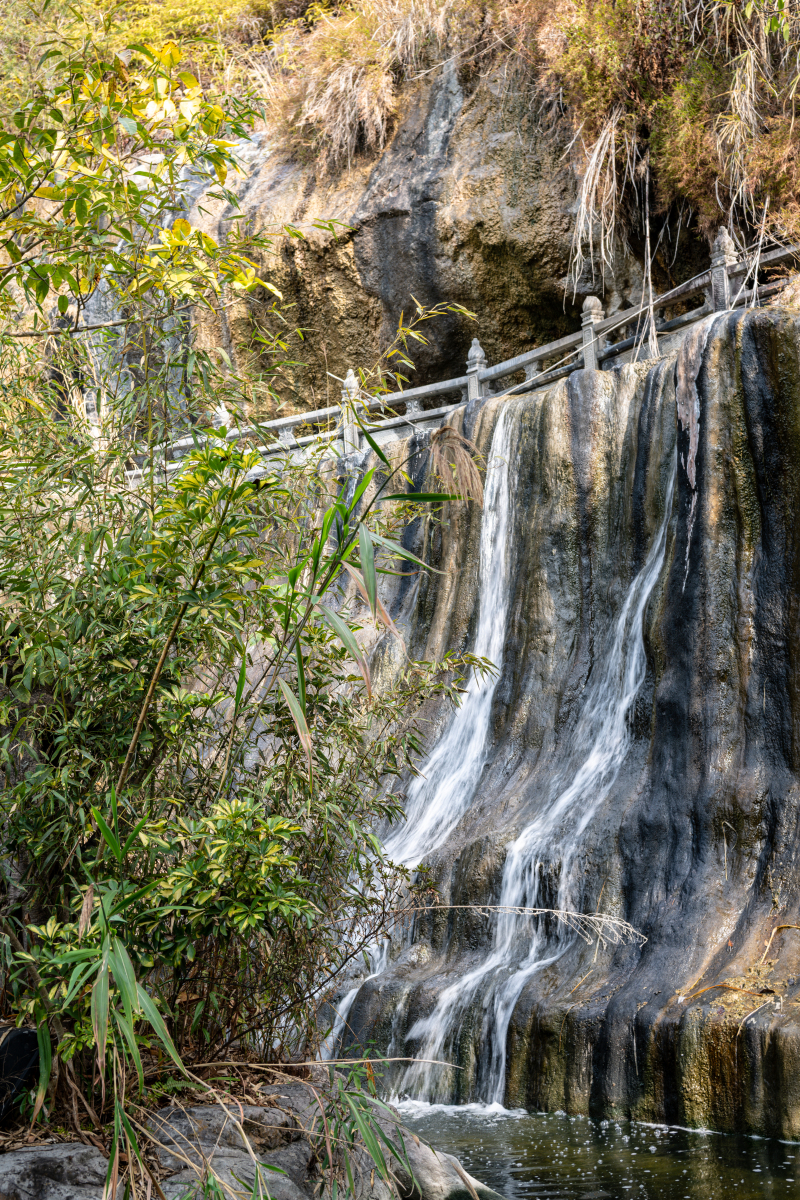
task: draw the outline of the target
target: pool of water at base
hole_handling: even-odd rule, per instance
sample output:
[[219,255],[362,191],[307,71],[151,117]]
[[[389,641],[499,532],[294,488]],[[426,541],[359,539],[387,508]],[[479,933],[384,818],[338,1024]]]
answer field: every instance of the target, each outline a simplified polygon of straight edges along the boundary
[[398,1106],[406,1125],[437,1149],[456,1155],[470,1174],[509,1200],[720,1200],[770,1197],[800,1200],[800,1143],[624,1121],[600,1121],[561,1113],[536,1114],[477,1105],[454,1107],[408,1101]]

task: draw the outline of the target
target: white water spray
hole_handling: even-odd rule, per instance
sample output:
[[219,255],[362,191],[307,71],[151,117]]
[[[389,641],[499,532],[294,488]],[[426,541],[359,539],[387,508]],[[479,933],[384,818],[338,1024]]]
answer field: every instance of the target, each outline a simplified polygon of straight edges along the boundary
[[414,779],[407,793],[405,823],[386,840],[386,852],[396,862],[413,867],[445,841],[472,801],[486,758],[492,702],[502,666],[509,598],[509,532],[513,515],[513,498],[509,475],[517,404],[507,402],[495,425],[487,468],[480,546],[479,588],[480,608],[474,650],[476,656],[489,659],[498,670],[493,675],[471,672],[462,702],[424,766],[424,774]]
[[363,977],[340,998],[335,1006],[335,1018],[330,1031],[320,1046],[318,1057],[322,1062],[337,1057],[347,1025],[350,1011],[362,986],[370,980],[382,974],[387,968],[389,960],[390,941],[385,938],[372,945],[368,952],[370,959],[370,973]]
[[[498,670],[492,674],[471,673],[461,703],[425,765],[425,774],[414,779],[407,794],[405,822],[385,842],[386,853],[396,862],[413,867],[445,840],[470,805],[485,761],[492,701],[502,665],[509,597],[509,531],[513,510],[513,495],[509,475],[516,404],[506,402],[495,426],[487,466],[481,534],[478,595],[480,606],[474,654],[489,659]],[[370,974],[339,999],[334,1025],[319,1054],[327,1060],[337,1053],[351,1009],[362,985],[384,971],[387,965],[389,944],[386,940],[370,951]]]
[[[546,907],[540,892],[542,862],[559,863],[558,909],[567,910],[579,906],[571,871],[584,830],[611,791],[630,745],[629,713],[646,674],[643,628],[645,608],[664,564],[677,463],[671,471],[662,520],[643,566],[629,586],[625,601],[587,687],[581,715],[570,740],[567,769],[561,771],[541,810],[508,849],[499,904],[503,908]],[[428,1060],[445,1060],[455,1035],[483,980],[490,984],[484,998],[483,1045],[489,1049],[480,1066],[478,1091],[482,1100],[499,1104],[504,1096],[506,1044],[509,1022],[520,993],[532,976],[562,955],[571,939],[563,928],[550,940],[539,923],[533,928],[526,952],[520,955],[521,932],[519,916],[505,912],[498,916],[491,953],[481,964],[442,992],[431,1015],[416,1022],[406,1037],[419,1041],[415,1057]],[[440,1069],[421,1062],[413,1064],[401,1078],[396,1091],[429,1099],[449,1099],[448,1082]]]

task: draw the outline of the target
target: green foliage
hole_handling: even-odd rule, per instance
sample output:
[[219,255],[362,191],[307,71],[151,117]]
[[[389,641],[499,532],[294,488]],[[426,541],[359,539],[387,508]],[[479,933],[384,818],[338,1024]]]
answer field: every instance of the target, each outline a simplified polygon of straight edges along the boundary
[[[395,1162],[402,1167],[410,1180],[415,1183],[413,1170],[409,1161],[402,1132],[396,1122],[396,1115],[378,1098],[374,1070],[367,1059],[349,1064],[343,1069],[329,1071],[329,1088],[324,1097],[318,1097],[319,1113],[314,1115],[310,1136],[316,1136],[321,1171],[326,1178],[330,1197],[335,1200],[342,1190],[351,1194],[357,1194],[356,1179],[360,1156],[366,1156],[380,1179],[396,1192],[392,1168]],[[385,1127],[389,1123],[394,1135],[389,1137]]]
[[692,43],[679,0],[664,0],[647,7],[629,0],[612,3],[606,0],[577,7],[565,30],[565,46],[556,68],[569,89],[565,100],[589,122],[590,129],[598,130],[604,119],[618,105],[636,111],[637,117],[645,116],[658,94],[681,77]]
[[245,256],[235,232],[225,248],[175,214],[189,174],[216,180],[216,198],[231,203],[232,194],[224,188],[229,170],[235,167],[230,138],[243,135],[253,114],[246,105],[231,105],[227,113],[205,98],[195,76],[179,69],[182,53],[170,42],[161,50],[141,45],[127,64],[117,54],[105,55],[86,30],[76,50],[72,44],[51,46],[44,56],[54,74],[18,109],[0,139],[0,244],[8,261],[0,270],[0,298],[8,314],[21,297],[38,310],[57,297],[59,312],[83,305],[102,280],[121,304],[140,305],[155,295],[176,305],[209,301],[225,285],[248,292],[261,285],[253,261]]
[[[765,224],[777,237],[797,236],[800,183],[792,141],[798,79],[797,41],[800,34],[800,11],[793,2],[733,4],[725,0],[707,0],[688,14],[684,5],[672,0],[609,4],[602,0],[583,0],[562,19],[563,43],[547,62],[547,86],[565,96],[573,119],[588,147],[588,159],[605,138],[616,167],[610,187],[636,189],[645,173],[663,212],[673,203],[688,205],[698,214],[700,226],[711,235],[726,214],[746,227]],[[608,140],[607,131],[612,124],[618,136]]]
[[[123,1149],[132,1170],[142,1161],[128,1097],[145,1098],[149,1083],[233,1050],[275,1058],[314,1053],[323,1033],[318,1013],[346,964],[391,930],[409,875],[385,859],[377,831],[401,814],[402,783],[422,748],[414,714],[427,697],[456,695],[459,663],[407,663],[380,691],[372,688],[361,632],[364,621],[395,629],[379,598],[378,576],[409,556],[394,540],[410,506],[448,497],[409,493],[405,464],[381,452],[356,487],[339,478],[334,460],[263,458],[265,435],[245,421],[250,382],[194,349],[186,307],[214,303],[224,289],[271,287],[255,277],[250,242],[236,231],[219,247],[177,213],[186,174],[235,207],[225,176],[236,167],[231,142],[250,116],[241,103],[225,114],[180,70],[178,48],[133,47],[129,58],[106,58],[88,34],[78,47],[51,47],[52,76],[25,102],[0,145],[0,237],[9,257],[0,281],[0,724],[5,891],[1,914],[6,1001],[15,1017],[38,1027],[42,1071],[33,1116],[63,1104],[77,1127],[76,1094],[96,1129],[108,1128],[112,1191]],[[109,296],[123,316],[88,334],[74,328],[89,296]],[[428,313],[419,307],[386,358],[400,368]],[[385,388],[399,377],[380,366],[361,376]],[[358,1112],[359,1136],[371,1145],[367,1113]],[[221,429],[207,422],[210,410],[227,414]]]

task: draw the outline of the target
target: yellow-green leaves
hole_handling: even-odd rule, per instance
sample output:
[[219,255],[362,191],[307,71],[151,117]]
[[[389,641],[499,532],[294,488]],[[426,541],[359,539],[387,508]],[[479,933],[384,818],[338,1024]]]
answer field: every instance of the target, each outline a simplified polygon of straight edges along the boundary
[[[188,240],[192,232],[192,227],[188,221],[183,218],[176,218],[173,224],[171,232],[172,234],[171,244],[185,244]],[[167,231],[162,231],[161,235],[170,245],[170,239],[168,238]]]
[[[208,303],[224,283],[246,292],[269,281],[259,280],[256,263],[246,256],[234,232],[224,248],[174,214],[181,202],[181,168],[189,167],[193,183],[205,178],[207,187],[224,187],[231,171],[237,170],[234,154],[235,139],[242,136],[256,113],[239,102],[233,114],[205,97],[196,77],[188,71],[174,71],[183,54],[173,41],[160,46],[143,44],[130,48],[135,66],[127,67],[117,54],[104,61],[102,48],[87,43],[82,54],[67,42],[50,48],[47,81],[13,116],[14,133],[0,131],[0,243],[11,260],[0,272],[0,309],[14,300],[8,289],[14,284],[40,309],[54,289],[68,300],[88,297],[102,278],[121,298]],[[51,272],[65,268],[57,284]],[[25,203],[32,196],[45,203],[35,205]],[[141,230],[150,237],[142,244]]]

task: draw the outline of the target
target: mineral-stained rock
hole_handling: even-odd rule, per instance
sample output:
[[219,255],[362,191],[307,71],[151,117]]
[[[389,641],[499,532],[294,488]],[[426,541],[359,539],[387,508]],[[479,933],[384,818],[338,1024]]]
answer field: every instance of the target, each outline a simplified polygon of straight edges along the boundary
[[[426,950],[413,964],[406,949],[386,972],[364,984],[347,1017],[352,1039],[400,1054],[430,1053],[426,1022],[451,985],[459,1002],[438,1055],[463,1069],[431,1069],[421,1091],[442,1099],[504,1099],[506,1104],[799,1137],[800,1128],[800,884],[800,718],[800,319],[794,311],[773,308],[708,317],[670,359],[603,372],[577,372],[553,389],[511,401],[489,400],[467,429],[487,457],[500,406],[514,405],[512,563],[502,673],[495,689],[484,769],[470,804],[446,840],[426,856],[446,905],[498,904],[510,846],[575,780],[593,745],[583,708],[600,673],[609,669],[608,648],[626,599],[666,511],[668,526],[662,565],[642,617],[645,669],[627,717],[625,754],[608,776],[580,792],[537,852],[536,903],[622,916],[648,939],[641,947],[588,945],[549,926],[516,995],[507,1026],[497,1025],[496,985],[512,978],[535,943],[533,926],[520,923],[513,960],[466,986],[472,972],[490,960],[498,919],[462,906],[416,922],[412,941]],[[416,655],[472,645],[477,620],[480,512],[451,504],[421,539],[433,565],[445,569],[422,585],[406,627]],[[506,1057],[501,1097],[487,1091],[495,1056]],[[399,1067],[392,1086],[419,1095],[421,1082]]]

